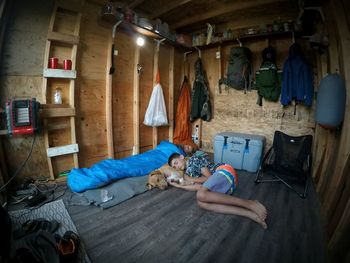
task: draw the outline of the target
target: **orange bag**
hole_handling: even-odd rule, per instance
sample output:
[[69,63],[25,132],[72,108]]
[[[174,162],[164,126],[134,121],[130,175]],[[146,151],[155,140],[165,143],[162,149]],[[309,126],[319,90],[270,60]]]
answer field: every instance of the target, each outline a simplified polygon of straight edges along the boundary
[[192,126],[190,122],[190,108],[191,100],[190,89],[189,84],[185,76],[182,86],[177,106],[176,114],[175,119],[175,126],[173,142],[176,144],[182,144],[193,145],[192,138]]

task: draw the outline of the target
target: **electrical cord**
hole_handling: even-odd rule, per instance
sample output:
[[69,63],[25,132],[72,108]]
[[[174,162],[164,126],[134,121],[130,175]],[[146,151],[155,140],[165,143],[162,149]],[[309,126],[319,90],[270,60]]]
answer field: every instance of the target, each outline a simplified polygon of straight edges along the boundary
[[13,176],[0,188],[0,192],[2,192],[11,181],[18,175],[26,164],[30,157],[31,157],[35,142],[36,138],[36,134],[34,132],[34,135],[32,143],[31,148],[26,159],[25,160],[15,172]]

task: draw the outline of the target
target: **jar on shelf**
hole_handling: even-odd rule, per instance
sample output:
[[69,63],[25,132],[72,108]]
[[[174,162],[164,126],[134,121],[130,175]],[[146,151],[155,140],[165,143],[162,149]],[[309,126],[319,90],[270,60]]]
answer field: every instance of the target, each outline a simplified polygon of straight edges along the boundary
[[62,104],[62,92],[60,88],[56,88],[55,92],[54,93],[54,104]]

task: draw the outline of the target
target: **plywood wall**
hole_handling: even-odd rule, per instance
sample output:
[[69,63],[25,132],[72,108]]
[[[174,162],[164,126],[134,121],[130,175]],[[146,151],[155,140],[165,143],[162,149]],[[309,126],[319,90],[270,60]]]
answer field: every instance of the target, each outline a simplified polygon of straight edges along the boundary
[[[53,1],[26,1],[22,0],[13,2],[10,18],[7,24],[7,29],[3,46],[1,62],[0,88],[0,99],[1,107],[4,107],[7,98],[36,98],[40,103],[42,100],[42,78],[43,60],[48,23],[53,5]],[[31,149],[34,137],[32,136],[15,136],[11,137],[3,137],[4,155],[7,164],[9,176],[13,175],[27,157]],[[19,180],[23,180],[27,178],[48,178],[49,174],[43,137],[43,133],[39,133],[35,139],[32,155],[18,176]]]
[[[203,50],[201,54],[204,67],[209,84],[210,92],[210,97],[212,105],[213,119],[209,122],[202,121],[202,146],[204,150],[213,152],[213,138],[217,133],[227,131],[261,135],[265,136],[267,140],[267,146],[271,146],[273,135],[275,130],[280,130],[286,133],[294,136],[308,134],[314,134],[314,108],[309,108],[302,105],[297,105],[296,110],[296,114],[294,114],[294,106],[283,107],[279,102],[269,102],[264,100],[262,108],[256,104],[258,96],[255,90],[248,91],[245,95],[243,91],[222,87],[222,93],[219,92],[218,81],[221,77],[222,72],[226,75],[227,67],[227,63],[231,46],[221,46],[221,60],[216,58],[216,52],[220,51],[219,47]],[[251,49],[253,56],[254,71],[259,68],[261,61],[261,51],[269,44],[274,47],[277,53],[277,66],[282,70],[283,64],[288,55],[289,46],[292,44],[292,35],[278,38],[266,39],[256,39],[252,41],[243,42],[243,45]],[[194,53],[190,55],[191,67],[191,84],[194,80],[194,72],[193,65],[199,54]],[[312,54],[309,58],[310,65],[314,63]],[[304,53],[310,52],[307,48]]]
[[106,70],[107,56],[111,54],[108,48],[108,40],[112,33],[111,28],[101,26],[97,23],[99,6],[86,2],[85,4],[81,22],[80,35],[80,42],[78,47],[77,66],[76,103],[76,121],[77,141],[79,145],[79,161],[81,167],[88,167],[101,160],[107,158],[108,154],[107,150],[106,129],[105,95],[106,93]]
[[144,152],[153,148],[152,141],[153,140],[152,133],[152,128],[143,124],[144,118],[153,88],[154,85],[153,80],[153,64],[155,48],[156,43],[151,39],[147,39],[144,47],[140,49],[140,64],[141,68],[139,86],[139,93],[140,99],[139,110],[139,120],[140,142],[140,152]]
[[347,93],[345,115],[342,126],[335,130],[326,130],[321,127],[317,126],[316,133],[317,137],[315,143],[318,146],[314,152],[316,159],[314,165],[314,175],[317,188],[327,220],[328,248],[330,262],[348,262],[350,257],[350,213],[350,182],[349,178],[350,170],[350,157],[349,122],[350,118],[349,103],[350,63],[349,44],[350,31],[349,16],[346,11],[349,6],[348,1],[337,0],[324,5],[323,9],[326,17],[326,21],[325,25],[327,34],[329,38],[329,46],[326,53],[318,61],[319,69],[323,76],[327,73],[339,72],[345,80]]

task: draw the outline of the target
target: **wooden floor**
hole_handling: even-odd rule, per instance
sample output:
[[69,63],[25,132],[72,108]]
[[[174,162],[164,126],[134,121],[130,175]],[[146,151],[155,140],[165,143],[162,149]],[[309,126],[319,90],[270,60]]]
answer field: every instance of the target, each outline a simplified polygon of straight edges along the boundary
[[125,202],[106,210],[91,206],[66,206],[77,228],[89,256],[93,262],[128,262],[187,262],[197,262],[274,263],[300,263],[325,262],[324,238],[323,234],[324,224],[319,210],[320,206],[313,188],[309,189],[308,196],[304,201],[293,192],[281,184],[255,184],[253,175],[245,173],[240,173],[238,187],[234,195],[239,197],[260,200],[268,209],[269,213],[267,221],[268,229],[264,230],[257,224],[242,217],[218,214],[202,210],[196,206],[195,193],[172,188],[162,191],[156,189],[137,196]]

